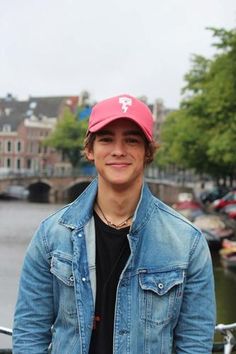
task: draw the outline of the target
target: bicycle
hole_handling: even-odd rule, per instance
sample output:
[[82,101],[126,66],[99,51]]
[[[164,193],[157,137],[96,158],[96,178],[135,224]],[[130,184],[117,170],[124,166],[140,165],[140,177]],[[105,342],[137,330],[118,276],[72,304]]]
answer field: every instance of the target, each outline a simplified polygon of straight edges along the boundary
[[[12,336],[12,330],[8,328],[4,327],[0,327],[0,334],[4,334],[7,335]],[[0,354],[12,354],[12,349],[0,349]]]
[[215,330],[215,332],[220,332],[223,337],[224,341],[219,343],[215,342],[213,345],[213,353],[218,353],[229,354],[233,353],[233,350],[236,350],[236,337],[232,331],[236,331],[236,323],[232,323],[230,324],[220,324],[216,325]]

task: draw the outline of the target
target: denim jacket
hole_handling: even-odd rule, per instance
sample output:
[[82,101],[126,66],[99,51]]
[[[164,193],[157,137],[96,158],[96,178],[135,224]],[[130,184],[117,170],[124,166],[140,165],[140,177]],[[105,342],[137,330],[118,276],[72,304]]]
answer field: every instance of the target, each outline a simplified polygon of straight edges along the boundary
[[[211,259],[206,241],[198,229],[169,207],[152,195],[145,183],[141,195],[128,236],[131,253],[126,265],[120,277],[117,289],[114,323],[113,354],[169,354],[173,353],[198,354],[210,354],[215,322],[215,299]],[[33,238],[27,250],[22,271],[13,327],[13,354],[41,354],[50,352],[54,354],[88,354],[94,316],[96,285],[95,248],[95,234],[93,216],[93,205],[97,190],[97,180],[94,180],[90,185],[74,202],[43,221]]]

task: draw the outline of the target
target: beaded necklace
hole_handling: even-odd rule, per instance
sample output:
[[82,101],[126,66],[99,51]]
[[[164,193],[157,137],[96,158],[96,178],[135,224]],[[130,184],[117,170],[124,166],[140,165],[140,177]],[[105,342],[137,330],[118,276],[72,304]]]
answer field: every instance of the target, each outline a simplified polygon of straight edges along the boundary
[[122,227],[127,225],[129,220],[133,217],[133,214],[131,215],[123,221],[121,223],[117,224],[114,223],[109,220],[108,220],[98,203],[96,203],[97,206],[102,215],[106,222],[108,226],[113,227],[117,229],[121,228]]

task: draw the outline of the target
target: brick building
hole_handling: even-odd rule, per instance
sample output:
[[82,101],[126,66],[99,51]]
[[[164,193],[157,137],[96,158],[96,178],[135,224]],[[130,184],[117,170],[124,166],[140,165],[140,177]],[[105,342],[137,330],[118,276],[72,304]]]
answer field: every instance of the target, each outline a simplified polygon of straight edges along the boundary
[[61,155],[51,148],[44,146],[43,141],[53,130],[57,121],[63,112],[64,107],[68,104],[69,97],[31,97],[27,100],[23,101],[19,101],[10,95],[0,99],[0,175],[19,174],[32,175],[45,173],[48,174],[58,171],[64,171],[70,168],[70,164],[62,160]]

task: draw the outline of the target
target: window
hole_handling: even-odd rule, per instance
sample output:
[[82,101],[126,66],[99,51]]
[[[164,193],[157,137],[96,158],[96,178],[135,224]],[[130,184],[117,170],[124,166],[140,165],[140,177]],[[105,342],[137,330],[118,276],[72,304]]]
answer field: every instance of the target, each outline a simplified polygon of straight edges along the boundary
[[30,109],[34,110],[36,108],[37,104],[37,102],[33,101],[32,102],[31,101],[29,105]]
[[32,160],[31,159],[27,159],[27,169],[31,169],[32,164]]
[[6,160],[6,167],[9,168],[11,167],[11,160],[12,159],[8,158]]
[[16,141],[15,144],[15,150],[18,154],[19,153],[23,151],[23,145],[22,141],[18,140],[20,141]]
[[6,150],[7,152],[11,152],[12,150],[12,142],[11,141],[7,141],[6,144]]
[[30,142],[29,152],[32,153],[34,152],[34,143],[32,142]]
[[11,125],[9,124],[4,124],[2,129],[4,133],[5,132],[11,132]]
[[35,142],[34,146],[33,144],[33,152],[34,154],[38,154],[39,149],[39,145],[38,142]]
[[17,152],[21,152],[22,146],[21,142],[19,140],[16,145],[16,148]]
[[11,108],[5,108],[5,112],[6,116],[9,116],[12,110]]
[[17,170],[20,170],[21,168],[21,161],[22,160],[18,159],[16,161],[16,166]]

